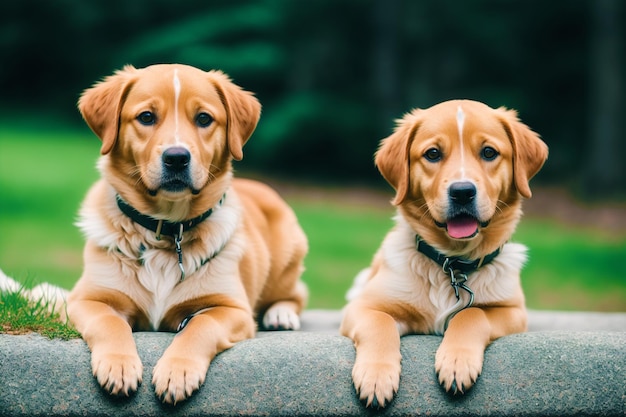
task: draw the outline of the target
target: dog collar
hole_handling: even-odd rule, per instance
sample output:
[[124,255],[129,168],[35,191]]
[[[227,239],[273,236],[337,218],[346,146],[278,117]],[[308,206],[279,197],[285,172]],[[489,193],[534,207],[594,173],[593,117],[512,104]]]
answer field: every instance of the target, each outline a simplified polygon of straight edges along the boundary
[[[158,240],[164,235],[172,237],[181,237],[183,232],[190,230],[208,218],[213,213],[214,209],[213,207],[201,215],[191,219],[180,222],[172,222],[165,220],[160,220],[150,216],[141,213],[123,200],[119,194],[116,197],[118,208],[134,222],[149,230],[154,231]],[[222,205],[225,198],[225,193],[218,203],[218,207]]]
[[[156,239],[160,240],[162,235],[170,236],[174,239],[175,249],[178,256],[178,264],[181,274],[181,283],[185,278],[185,270],[183,264],[183,259],[181,243],[183,239],[183,233],[195,227],[209,217],[213,212],[215,208],[210,209],[201,215],[191,219],[180,222],[172,222],[160,219],[156,219],[150,216],[141,213],[123,200],[119,194],[116,197],[118,208],[134,222],[149,230],[154,231],[156,235]],[[226,195],[224,194],[218,203],[217,207],[222,205]],[[217,256],[216,252],[212,257]]]
[[444,272],[449,275],[448,271],[452,271],[468,275],[493,261],[500,254],[500,247],[493,252],[481,258],[474,260],[470,260],[460,257],[454,257],[447,256],[441,253],[433,247],[426,243],[420,236],[416,236],[416,247],[418,251],[437,263],[444,269]]
[[[474,293],[467,284],[468,275],[474,272],[493,261],[499,255],[501,248],[496,249],[495,251],[481,258],[474,260],[469,260],[461,257],[447,256],[443,254],[425,242],[420,236],[416,235],[416,247],[417,251],[423,254],[441,266],[444,273],[450,277],[450,283],[454,290],[458,303],[446,319],[444,326],[444,331],[446,330],[450,321],[456,314],[465,309],[471,307],[474,301]],[[462,304],[460,297],[459,289],[462,289],[468,293],[469,299],[465,305]]]

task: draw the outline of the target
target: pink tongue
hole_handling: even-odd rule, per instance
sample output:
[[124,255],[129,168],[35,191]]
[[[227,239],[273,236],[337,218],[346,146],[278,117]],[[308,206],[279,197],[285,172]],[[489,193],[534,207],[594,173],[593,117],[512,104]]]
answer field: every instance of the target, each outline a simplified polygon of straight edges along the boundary
[[478,223],[476,219],[469,217],[460,217],[458,218],[452,219],[447,222],[447,230],[450,237],[457,239],[467,238],[472,236],[476,234],[478,227]]

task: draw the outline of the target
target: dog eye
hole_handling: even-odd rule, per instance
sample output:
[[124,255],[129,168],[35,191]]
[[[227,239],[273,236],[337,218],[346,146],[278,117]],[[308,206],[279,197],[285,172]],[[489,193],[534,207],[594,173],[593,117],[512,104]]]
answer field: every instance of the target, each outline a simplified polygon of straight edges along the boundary
[[440,150],[436,148],[429,148],[424,154],[424,156],[428,161],[433,162],[437,162],[441,160],[442,156],[442,154]]
[[213,119],[209,114],[205,113],[200,113],[196,116],[195,120],[196,124],[200,127],[206,127],[210,125],[212,123]]
[[491,161],[495,159],[499,154],[494,148],[488,146],[483,148],[481,152],[481,156],[484,160],[489,161]]
[[156,117],[153,112],[148,111],[144,111],[137,116],[137,120],[142,124],[146,126],[154,125],[156,122]]

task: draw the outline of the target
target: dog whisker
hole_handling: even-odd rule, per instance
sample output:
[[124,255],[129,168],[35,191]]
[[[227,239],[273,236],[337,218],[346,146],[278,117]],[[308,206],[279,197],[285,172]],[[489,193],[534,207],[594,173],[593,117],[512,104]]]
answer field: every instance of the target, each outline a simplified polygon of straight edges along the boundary
[[215,175],[219,173],[223,170],[221,168],[213,164],[210,164],[208,174],[209,182],[210,182],[214,181],[217,177],[217,175]]
[[511,206],[502,200],[498,200],[495,207],[496,212],[501,213],[499,214],[503,213],[504,209],[504,208],[508,208]]
[[418,206],[418,211],[423,214],[417,219],[421,222],[426,221],[433,221],[434,219],[430,211],[426,202],[425,201],[422,205]]

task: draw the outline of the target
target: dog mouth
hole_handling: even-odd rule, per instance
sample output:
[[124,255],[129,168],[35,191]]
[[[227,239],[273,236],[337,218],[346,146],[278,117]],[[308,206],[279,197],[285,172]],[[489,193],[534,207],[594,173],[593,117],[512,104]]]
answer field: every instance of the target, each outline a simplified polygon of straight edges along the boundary
[[148,193],[153,197],[157,195],[161,191],[172,193],[181,193],[188,190],[194,195],[200,194],[200,190],[194,188],[192,184],[188,181],[181,179],[174,178],[162,182],[157,188],[153,189],[148,189]]
[[445,223],[435,222],[438,227],[445,228],[449,236],[454,239],[469,239],[475,237],[479,232],[481,227],[487,227],[490,221],[482,222],[472,215],[466,214],[460,214],[450,218]]

